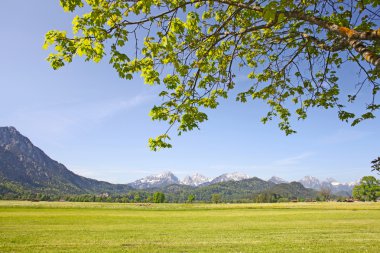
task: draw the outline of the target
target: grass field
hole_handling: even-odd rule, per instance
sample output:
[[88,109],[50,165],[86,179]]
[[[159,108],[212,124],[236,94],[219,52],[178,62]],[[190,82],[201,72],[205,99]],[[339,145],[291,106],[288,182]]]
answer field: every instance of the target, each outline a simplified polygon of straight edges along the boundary
[[68,203],[0,201],[0,252],[148,252],[319,252],[380,252],[380,203],[296,203],[266,204],[155,204],[148,205],[136,204],[88,203]]

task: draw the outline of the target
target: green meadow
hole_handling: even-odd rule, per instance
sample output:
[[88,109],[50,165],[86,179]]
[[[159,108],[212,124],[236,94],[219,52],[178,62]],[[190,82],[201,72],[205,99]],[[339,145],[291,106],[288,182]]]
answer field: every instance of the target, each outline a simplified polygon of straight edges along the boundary
[[149,252],[296,252],[380,252],[380,203],[289,203],[267,204],[133,204],[87,203],[6,201],[0,201],[0,252]]

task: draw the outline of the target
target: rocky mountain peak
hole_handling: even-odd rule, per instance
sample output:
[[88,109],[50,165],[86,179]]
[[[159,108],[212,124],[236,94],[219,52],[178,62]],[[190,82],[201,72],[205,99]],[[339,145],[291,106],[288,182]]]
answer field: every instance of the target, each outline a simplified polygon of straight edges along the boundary
[[21,156],[29,160],[33,160],[40,163],[45,163],[49,160],[51,160],[42,150],[35,146],[33,144],[30,140],[19,132],[16,128],[11,126],[12,127],[0,127],[0,145],[6,150],[11,152],[16,155]]
[[305,187],[317,190],[319,190],[323,188],[329,188],[331,189],[333,193],[344,192],[348,192],[346,193],[351,194],[353,188],[357,183],[358,182],[342,183],[337,181],[336,179],[332,178],[328,178],[325,180],[319,180],[318,178],[310,176],[305,176],[305,177],[298,181],[299,182]]
[[235,172],[231,173],[226,173],[219,176],[215,178],[211,181],[212,184],[221,182],[234,181],[238,181],[251,178],[247,175],[247,174],[239,172]]
[[210,181],[210,179],[206,177],[205,176],[198,173],[196,173],[191,176],[185,176],[183,180],[181,180],[181,184],[193,186],[198,186],[202,184],[206,183]]
[[2,146],[6,146],[14,144],[21,141],[25,141],[26,137],[24,137],[13,127],[0,127],[0,145]]
[[302,184],[307,188],[318,189],[321,187],[321,182],[318,178],[310,176],[306,176],[298,181]]
[[154,188],[167,186],[173,184],[179,184],[180,182],[178,178],[171,172],[167,171],[162,173],[145,177],[128,184],[128,185],[133,187],[137,189],[141,189]]
[[0,143],[4,143],[13,139],[18,139],[23,138],[27,139],[27,138],[23,136],[19,133],[15,127],[11,126],[6,126],[8,127],[0,127]]
[[287,183],[289,182],[281,178],[276,176],[272,176],[268,181],[269,182],[275,183],[276,184]]

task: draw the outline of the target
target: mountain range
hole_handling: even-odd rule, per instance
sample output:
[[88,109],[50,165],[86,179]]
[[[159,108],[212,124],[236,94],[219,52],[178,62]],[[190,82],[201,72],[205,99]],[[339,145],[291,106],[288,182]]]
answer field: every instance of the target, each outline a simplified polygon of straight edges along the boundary
[[158,188],[163,187],[174,184],[185,185],[197,187],[201,186],[205,186],[213,184],[231,181],[238,181],[251,178],[249,176],[243,173],[238,172],[228,173],[223,174],[212,179],[206,177],[198,173],[191,176],[186,176],[181,180],[171,172],[167,170],[167,172],[160,173],[155,175],[150,175],[146,177],[137,180],[131,183],[128,183],[128,185],[136,189],[141,189]]
[[[137,189],[143,189],[160,188],[175,184],[192,186],[197,187],[201,187],[214,184],[231,181],[239,181],[251,178],[246,174],[238,172],[228,173],[223,174],[212,179],[206,177],[198,173],[191,176],[185,176],[183,180],[181,180],[171,172],[168,171],[163,173],[148,176],[128,184],[130,186]],[[306,188],[314,189],[318,191],[324,188],[329,188],[333,194],[346,192],[343,195],[351,194],[353,187],[359,182],[341,183],[331,178],[324,180],[319,180],[318,178],[310,176],[305,176],[305,177],[295,182],[301,183]],[[290,182],[278,177],[274,176],[266,181],[276,184],[289,184]]]
[[9,193],[17,194],[23,192],[39,192],[51,194],[90,194],[108,193],[115,194],[138,190],[154,191],[158,190],[169,193],[173,193],[173,198],[181,197],[181,201],[189,194],[196,194],[207,200],[212,194],[223,193],[225,198],[232,200],[237,197],[241,198],[264,192],[281,196],[294,197],[308,197],[316,196],[315,190],[319,190],[324,187],[329,187],[334,192],[346,192],[345,196],[351,193],[354,183],[346,184],[338,182],[332,179],[321,181],[313,177],[308,176],[296,182],[289,182],[278,177],[272,177],[268,181],[237,172],[223,174],[212,179],[197,173],[191,176],[186,176],[181,180],[170,171],[155,175],[148,176],[127,184],[113,184],[80,176],[67,169],[64,165],[52,159],[13,127],[0,127],[0,196]]
[[305,176],[305,177],[298,181],[306,187],[318,190],[320,190],[324,188],[331,189],[332,193],[347,192],[351,193],[354,186],[360,182],[358,181],[354,182],[342,183],[332,178],[328,178],[325,180],[319,180],[318,178],[310,176]]

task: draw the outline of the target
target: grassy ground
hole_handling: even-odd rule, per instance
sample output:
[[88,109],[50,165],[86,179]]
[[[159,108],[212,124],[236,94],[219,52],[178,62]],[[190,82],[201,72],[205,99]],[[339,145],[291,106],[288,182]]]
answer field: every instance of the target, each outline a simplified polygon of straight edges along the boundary
[[260,204],[154,204],[148,205],[136,204],[72,203],[39,203],[8,201],[0,201],[0,252],[153,252],[352,252],[380,252],[380,203],[302,203]]

